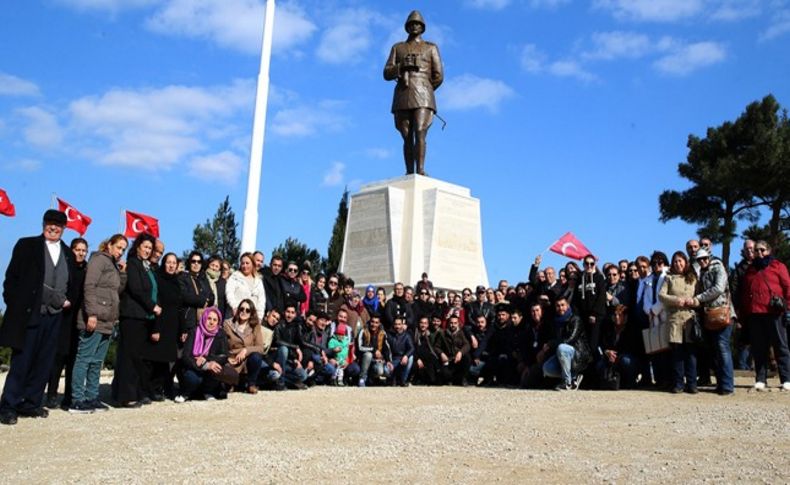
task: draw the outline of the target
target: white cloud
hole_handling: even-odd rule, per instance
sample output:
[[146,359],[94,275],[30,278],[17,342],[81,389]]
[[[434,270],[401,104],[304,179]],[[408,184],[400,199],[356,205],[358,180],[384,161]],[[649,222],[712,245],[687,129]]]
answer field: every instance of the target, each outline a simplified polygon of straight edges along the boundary
[[582,54],[582,57],[589,59],[606,60],[612,60],[620,58],[629,58],[633,59],[642,57],[650,52],[653,48],[651,41],[647,35],[632,32],[615,31],[611,32],[600,32],[592,34],[593,49]]
[[705,4],[705,0],[594,0],[594,7],[612,12],[615,17],[620,19],[640,21],[671,22],[691,17],[701,12]]
[[270,124],[272,132],[285,137],[294,137],[309,136],[321,132],[339,132],[348,125],[348,118],[340,113],[344,103],[336,100],[324,100],[313,106],[305,104],[282,109],[275,113]]
[[545,53],[533,44],[527,44],[522,48],[520,56],[520,64],[525,71],[534,74],[546,73],[558,77],[571,77],[586,82],[597,80],[597,76],[587,71],[580,62],[572,59],[566,59],[549,62]]
[[760,15],[762,11],[761,4],[762,0],[720,0],[719,4],[715,6],[711,16],[713,20],[730,22],[734,21],[738,21]]
[[369,48],[371,43],[371,36],[367,25],[356,23],[344,23],[328,28],[323,34],[316,53],[319,59],[327,63],[348,65],[357,63],[362,60],[361,54]]
[[446,81],[439,92],[441,99],[440,105],[443,109],[452,110],[466,110],[483,108],[491,112],[497,111],[501,102],[514,95],[514,91],[502,81],[480,77],[470,74],[464,74]]
[[571,0],[530,0],[529,5],[533,8],[547,8],[551,9],[556,8],[560,6],[565,5],[571,2]]
[[511,0],[466,0],[465,4],[470,7],[480,9],[501,10],[508,6],[511,2]]
[[[264,6],[261,0],[170,0],[145,22],[151,30],[168,35],[179,35],[196,38],[207,38],[221,46],[252,54],[259,54],[262,34],[264,14]],[[275,14],[273,38],[273,53],[280,53],[292,49],[308,40],[317,29],[316,25],[309,19],[303,9],[293,2],[280,3]]]
[[683,46],[675,51],[660,58],[653,64],[655,68],[664,73],[679,76],[683,76],[701,68],[709,66],[723,61],[726,57],[726,49],[719,43],[707,41],[690,44]]
[[200,156],[206,148],[205,141],[217,142],[217,136],[231,137],[234,131],[226,129],[235,114],[249,112],[253,104],[254,88],[250,81],[236,81],[229,85],[205,88],[173,85],[155,89],[113,89],[99,96],[88,96],[72,102],[69,107],[71,118],[70,128],[75,134],[75,148],[85,156],[101,164],[127,166],[150,171],[167,170],[178,164],[186,157]]
[[538,73],[542,71],[544,67],[544,63],[546,62],[546,55],[533,44],[527,44],[522,49],[520,57],[520,63],[523,69],[531,73]]
[[324,174],[322,185],[330,187],[337,186],[341,185],[343,183],[345,170],[346,167],[344,163],[340,162],[333,162],[332,165]]
[[63,138],[63,134],[56,117],[51,113],[37,106],[22,108],[16,110],[17,114],[25,118],[26,123],[23,132],[26,142],[37,147],[44,148],[54,147],[61,144]]
[[392,154],[391,150],[383,148],[377,147],[369,148],[364,151],[365,155],[370,158],[381,159],[386,159],[391,158]]
[[790,10],[784,10],[778,12],[774,17],[770,26],[760,35],[759,40],[764,41],[771,40],[784,35],[790,33]]
[[57,0],[57,2],[66,6],[74,8],[78,10],[96,10],[114,13],[125,10],[143,7],[156,4],[161,2],[161,0]]
[[597,76],[585,70],[579,62],[570,59],[566,59],[553,62],[546,67],[547,72],[558,77],[571,77],[586,82],[590,82],[596,80]]
[[235,184],[238,180],[240,175],[243,171],[244,162],[238,154],[228,151],[224,151],[217,153],[195,157],[188,162],[190,175],[203,179],[211,181],[219,181],[226,184],[231,185]]
[[40,94],[38,86],[34,83],[4,72],[0,72],[0,96],[4,95],[9,96],[36,96]]
[[41,161],[30,159],[21,159],[15,161],[6,163],[3,165],[6,169],[14,171],[30,172],[34,172],[40,169],[41,165]]

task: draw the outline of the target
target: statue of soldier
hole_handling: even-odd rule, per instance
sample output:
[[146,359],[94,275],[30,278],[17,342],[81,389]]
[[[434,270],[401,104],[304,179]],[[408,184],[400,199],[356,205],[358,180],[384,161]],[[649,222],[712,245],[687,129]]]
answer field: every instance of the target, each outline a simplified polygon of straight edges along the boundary
[[437,45],[422,39],[426,26],[421,14],[415,10],[410,13],[405,24],[405,29],[408,34],[408,39],[393,46],[384,69],[384,80],[397,80],[391,110],[394,116],[396,128],[401,134],[404,140],[403,151],[407,174],[417,173],[425,176],[424,164],[426,149],[426,136],[432,122],[436,107],[434,92],[443,82],[443,69]]

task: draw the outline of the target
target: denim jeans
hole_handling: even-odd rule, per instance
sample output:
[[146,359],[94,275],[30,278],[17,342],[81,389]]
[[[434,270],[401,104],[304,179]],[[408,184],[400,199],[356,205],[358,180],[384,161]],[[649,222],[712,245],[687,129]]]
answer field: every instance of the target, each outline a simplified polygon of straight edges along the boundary
[[403,383],[407,382],[413,363],[413,356],[409,356],[406,365],[402,364],[402,360],[403,356],[397,358],[393,358],[393,364],[394,368],[392,373],[396,376],[396,382]]
[[181,390],[181,394],[191,398],[198,394],[213,395],[216,397],[222,389],[221,383],[214,378],[209,372],[203,371],[197,371],[188,367],[181,373],[179,381]]
[[685,387],[689,389],[694,389],[697,385],[697,377],[696,358],[694,344],[687,344],[671,343],[671,354],[673,374],[673,388],[680,389],[684,388],[684,376],[685,378]]
[[246,382],[247,386],[255,385],[257,383],[263,364],[263,358],[261,354],[257,352],[252,352],[247,356],[245,361],[246,367]]
[[99,390],[100,372],[109,347],[111,336],[102,334],[98,332],[89,332],[81,330],[78,336],[78,346],[72,373],[71,392],[72,403],[94,400],[98,398]]
[[481,360],[479,364],[476,364],[472,363],[469,370],[469,374],[475,379],[479,378],[479,377],[482,373],[484,369],[486,364],[485,361]]
[[303,383],[307,378],[307,372],[302,368],[298,368],[289,361],[288,358],[290,352],[288,348],[284,346],[281,346],[277,349],[276,360],[283,370],[283,374],[279,377],[282,384],[288,384]]
[[717,384],[717,390],[724,392],[732,392],[734,389],[734,378],[733,361],[731,347],[731,338],[734,325],[730,325],[718,331],[705,330],[707,338],[713,348],[715,373]]
[[565,344],[559,344],[554,355],[547,359],[543,366],[543,374],[548,377],[561,378],[566,385],[570,385],[572,381],[572,362],[576,351],[572,346]]

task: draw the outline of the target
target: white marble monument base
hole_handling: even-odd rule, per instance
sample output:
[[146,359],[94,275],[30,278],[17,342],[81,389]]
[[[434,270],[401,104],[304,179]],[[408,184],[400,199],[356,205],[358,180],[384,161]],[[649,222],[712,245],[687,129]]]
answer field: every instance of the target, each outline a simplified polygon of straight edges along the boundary
[[369,284],[391,288],[397,281],[411,286],[426,272],[436,288],[457,289],[479,285],[489,286],[483,255],[480,201],[470,196],[470,189],[420,175],[408,175],[401,177],[372,183],[362,187],[359,193],[351,196],[340,271],[353,279],[359,288]]

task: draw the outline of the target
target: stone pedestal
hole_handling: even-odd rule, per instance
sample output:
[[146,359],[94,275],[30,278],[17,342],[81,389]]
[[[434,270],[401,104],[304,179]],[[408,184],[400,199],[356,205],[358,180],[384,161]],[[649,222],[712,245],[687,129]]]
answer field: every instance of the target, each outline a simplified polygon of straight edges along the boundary
[[488,279],[482,251],[482,232],[479,200],[470,196],[470,189],[421,175],[408,175],[401,177],[372,183],[362,187],[360,192],[351,196],[340,271],[352,278],[359,287],[369,284],[390,288],[398,281],[410,286],[419,280],[423,272],[427,272],[435,287],[447,289],[460,289],[480,284],[488,286]]

